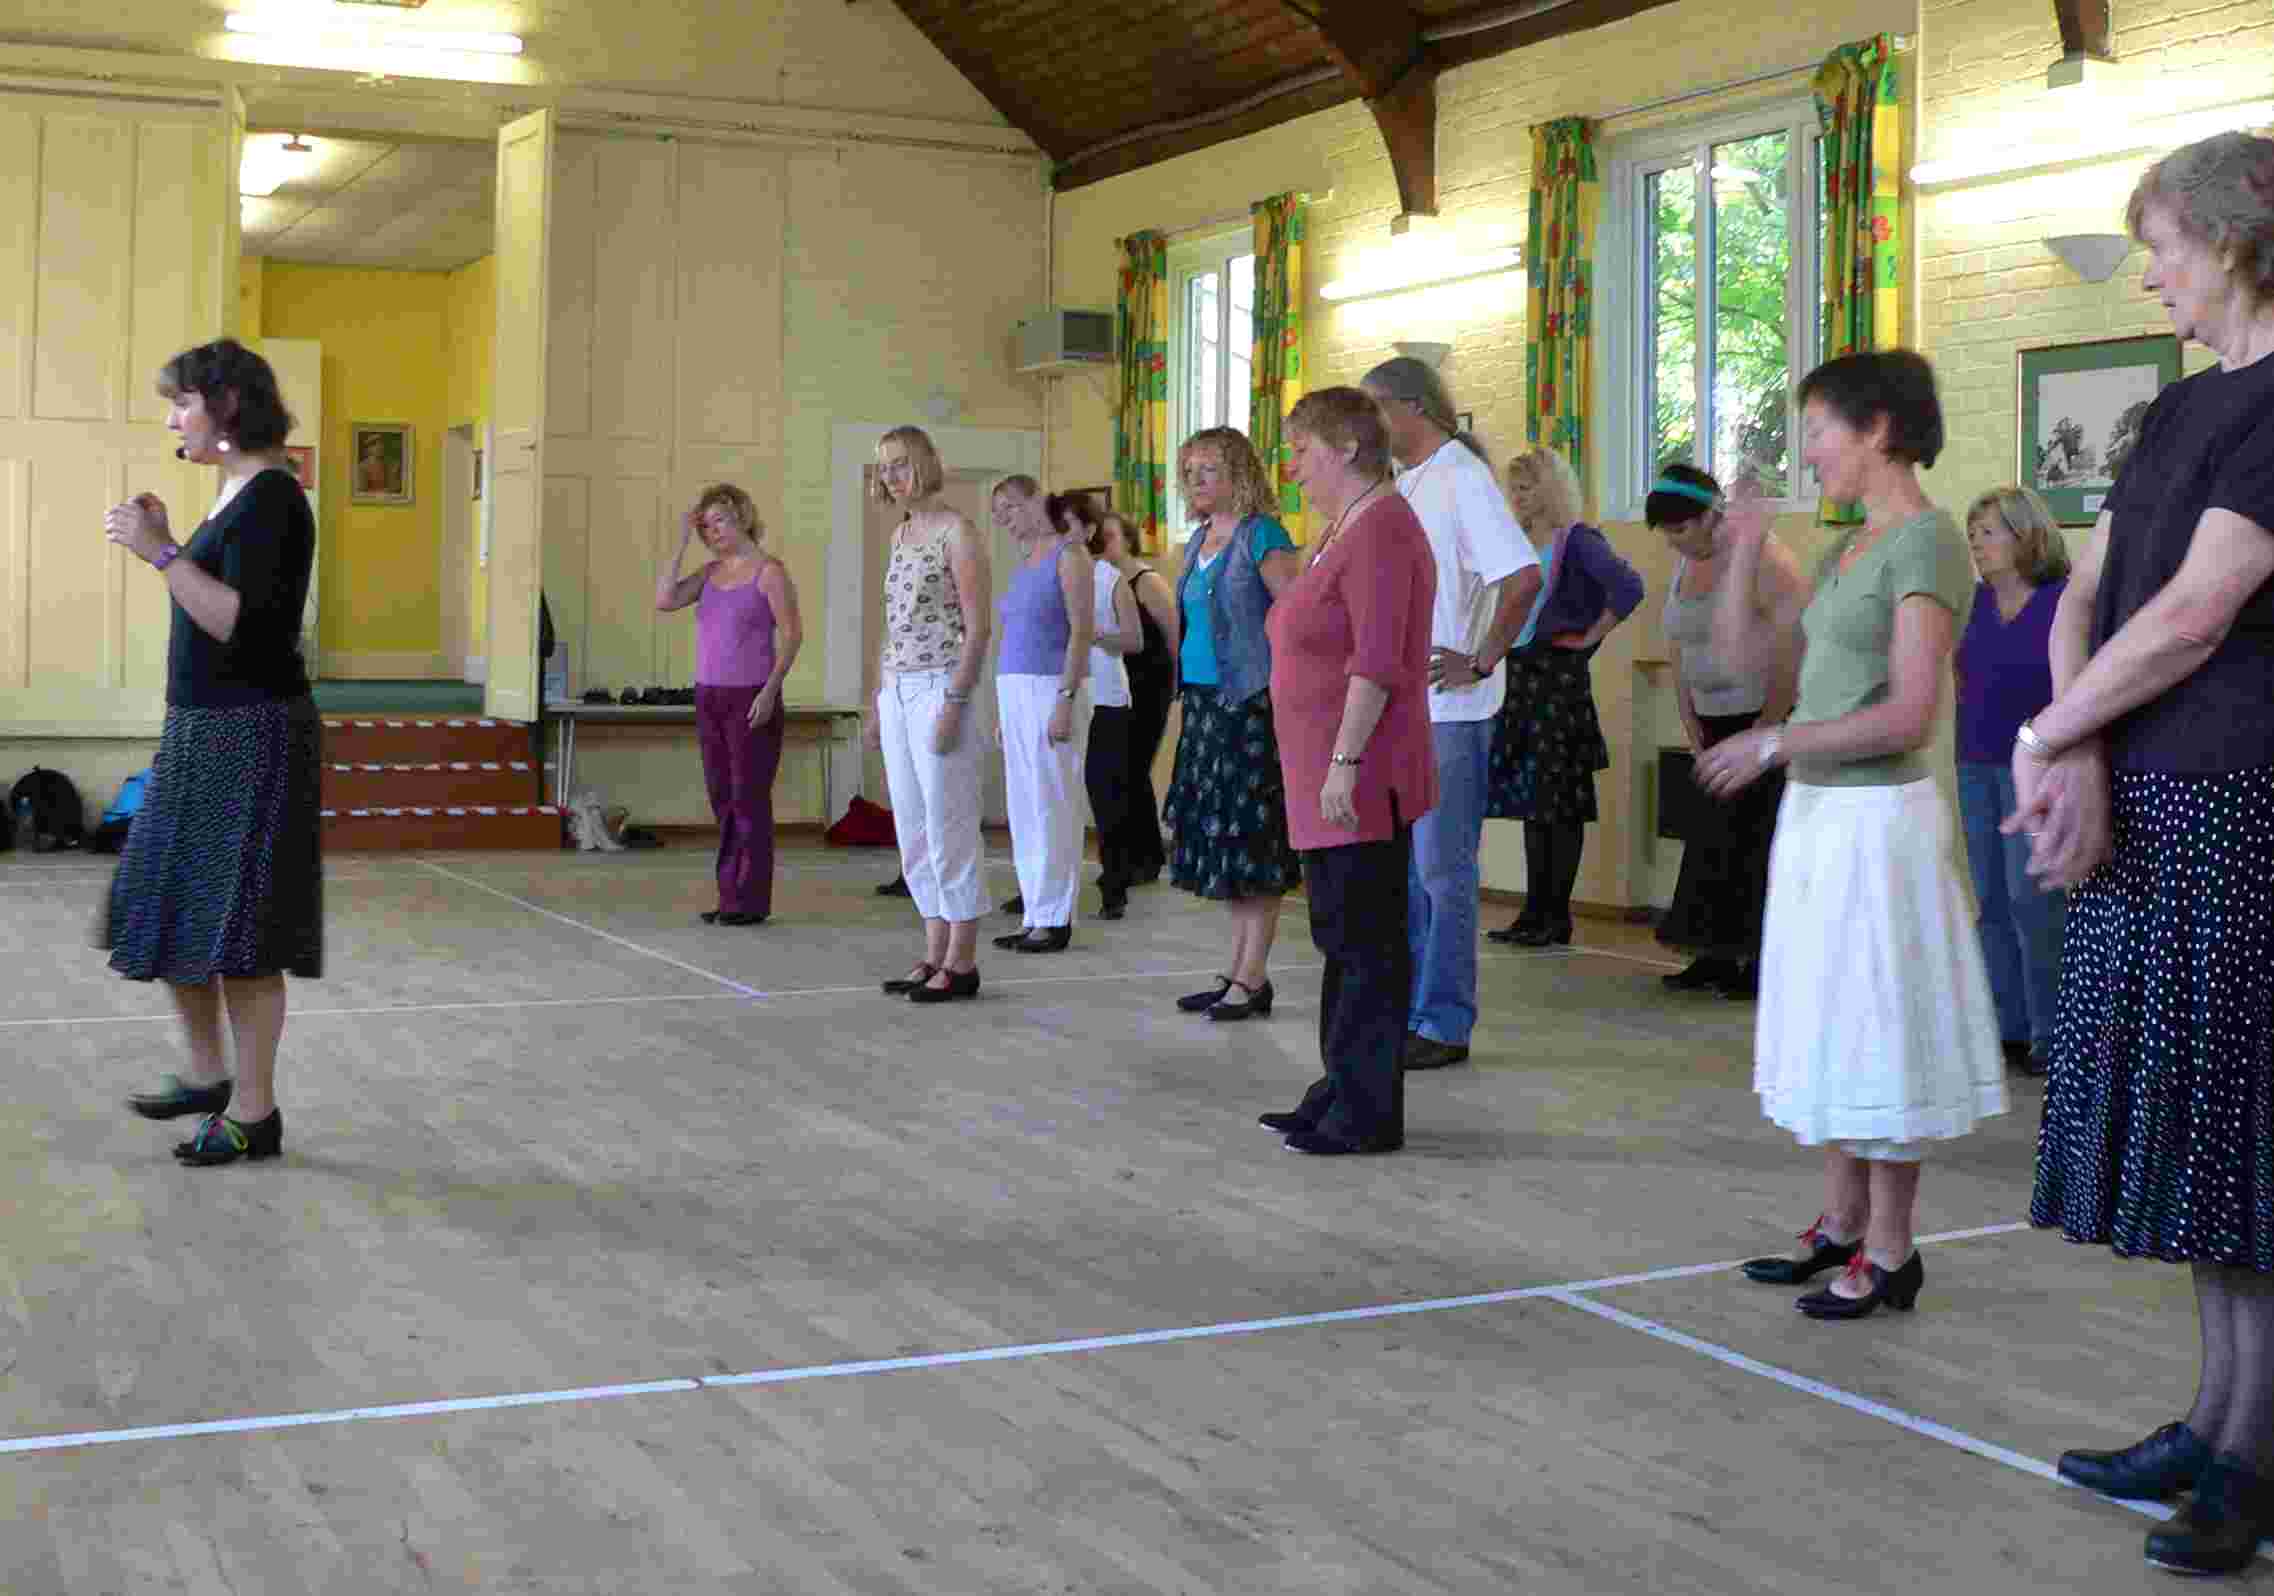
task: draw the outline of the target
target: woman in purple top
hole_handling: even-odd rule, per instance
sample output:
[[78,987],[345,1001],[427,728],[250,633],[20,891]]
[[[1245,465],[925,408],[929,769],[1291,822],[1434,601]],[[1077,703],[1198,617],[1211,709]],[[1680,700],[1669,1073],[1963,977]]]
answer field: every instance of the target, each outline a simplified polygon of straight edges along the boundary
[[[761,551],[765,530],[750,497],[740,488],[724,483],[707,488],[683,519],[683,538],[657,584],[656,608],[666,612],[697,606],[696,710],[698,738],[710,802],[721,829],[716,868],[718,907],[701,915],[703,921],[733,926],[761,924],[770,915],[773,868],[772,788],[781,760],[785,723],[781,689],[802,645],[802,624],[794,586],[783,562]],[[683,577],[679,571],[691,542],[699,535],[714,557],[703,569]]]
[[2027,837],[2000,835],[2000,823],[2017,808],[2010,763],[2015,730],[2053,698],[2049,643],[2052,623],[2069,571],[2066,549],[2050,510],[2033,490],[2011,484],[1980,496],[1967,513],[1967,540],[1980,585],[1955,655],[1957,796],[1978,909],[1979,927],[2008,1066],[2028,1075],[2045,1075],[2055,1014],[2065,895],[2029,879]]
[[1594,649],[1642,601],[1644,581],[1595,528],[1580,521],[1582,493],[1574,468],[1553,449],[1539,448],[1510,460],[1505,478],[1520,523],[1538,551],[1547,574],[1530,618],[1505,657],[1510,674],[1495,734],[1486,815],[1525,821],[1526,905],[1517,920],[1488,937],[1526,947],[1570,942],[1571,904],[1588,824],[1598,818],[1593,775],[1611,763],[1593,701],[1589,669]]

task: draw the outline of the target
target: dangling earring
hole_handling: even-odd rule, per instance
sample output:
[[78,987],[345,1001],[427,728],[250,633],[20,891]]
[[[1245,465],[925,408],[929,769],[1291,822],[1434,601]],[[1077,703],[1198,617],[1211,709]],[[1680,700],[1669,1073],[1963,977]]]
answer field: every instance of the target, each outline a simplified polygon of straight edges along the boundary
[[227,438],[218,439],[215,446],[218,452],[226,454],[232,451],[234,447],[233,443]]

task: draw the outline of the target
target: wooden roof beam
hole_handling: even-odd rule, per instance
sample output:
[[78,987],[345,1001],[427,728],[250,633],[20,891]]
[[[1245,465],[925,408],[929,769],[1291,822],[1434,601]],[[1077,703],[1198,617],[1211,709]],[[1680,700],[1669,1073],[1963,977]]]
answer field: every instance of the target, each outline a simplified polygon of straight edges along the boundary
[[1436,82],[1441,67],[1421,35],[1419,19],[1402,5],[1375,0],[1284,0],[1309,21],[1375,117],[1391,161],[1402,217],[1437,214]]

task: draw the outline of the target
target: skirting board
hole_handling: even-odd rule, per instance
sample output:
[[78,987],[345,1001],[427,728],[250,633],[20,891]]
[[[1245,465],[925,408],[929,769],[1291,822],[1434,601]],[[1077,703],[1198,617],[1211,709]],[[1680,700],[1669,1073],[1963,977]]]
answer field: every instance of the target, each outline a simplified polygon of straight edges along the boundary
[[327,650],[322,655],[324,674],[328,678],[348,680],[461,680],[447,656],[440,651],[354,652]]

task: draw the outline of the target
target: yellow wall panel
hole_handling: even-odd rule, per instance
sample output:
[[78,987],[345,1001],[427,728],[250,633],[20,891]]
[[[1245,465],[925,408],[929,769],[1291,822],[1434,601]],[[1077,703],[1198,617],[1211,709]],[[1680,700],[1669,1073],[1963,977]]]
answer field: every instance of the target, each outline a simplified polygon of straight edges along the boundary
[[35,586],[26,636],[27,665],[32,681],[112,685],[116,658],[115,561],[128,557],[105,539],[102,516],[122,495],[119,463],[115,453],[98,447],[62,451],[36,459],[30,467],[30,568]]
[[0,459],[0,692],[29,688],[29,635],[32,576],[30,561],[28,493],[30,460],[19,458]]
[[169,409],[154,387],[161,365],[181,350],[217,336],[198,302],[203,250],[197,248],[197,201],[210,136],[180,123],[145,122],[136,127],[134,247],[129,311],[130,353],[125,383],[128,419],[163,424]]
[[597,152],[592,272],[596,305],[608,308],[592,323],[590,378],[591,433],[595,438],[665,440],[673,429],[670,349],[675,316],[672,292],[678,234],[672,210],[675,145],[611,140]]
[[36,244],[41,150],[41,119],[28,111],[0,107],[0,417],[20,417],[28,413],[29,351],[34,328]]
[[679,325],[680,426],[687,442],[777,446],[782,343],[780,242],[785,228],[786,189],[784,156],[772,151],[688,146],[680,151]]
[[43,418],[99,421],[123,419],[129,275],[133,235],[130,203],[135,124],[127,119],[57,114],[46,118],[35,290],[36,337],[32,413]]
[[545,428],[549,437],[591,438],[594,434],[593,386],[597,272],[599,141],[591,139],[563,138],[555,161],[551,219],[550,277],[547,285],[548,331],[544,357],[546,379]]
[[660,679],[656,643],[659,623],[668,627],[681,617],[660,615],[654,607],[655,550],[663,504],[663,480],[653,476],[613,476],[593,481],[590,491],[591,517],[586,540],[586,616],[589,658],[578,667],[580,684],[618,688],[628,685],[686,686],[691,678]]

